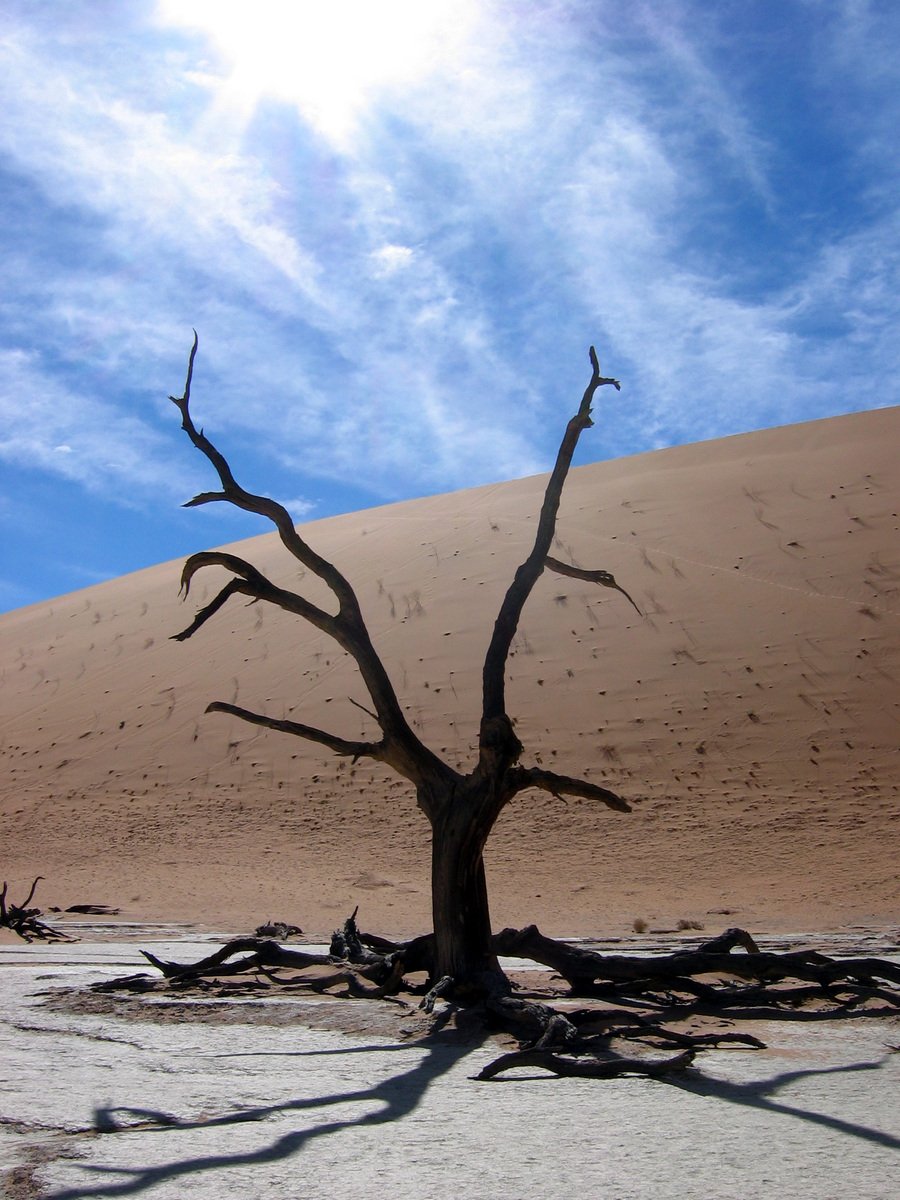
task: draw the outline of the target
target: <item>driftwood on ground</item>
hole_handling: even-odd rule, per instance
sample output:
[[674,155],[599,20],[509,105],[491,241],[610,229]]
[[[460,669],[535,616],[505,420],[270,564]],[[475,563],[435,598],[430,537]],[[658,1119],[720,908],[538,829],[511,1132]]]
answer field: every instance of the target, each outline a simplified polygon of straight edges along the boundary
[[[855,994],[864,999],[881,998],[896,1001],[896,990],[900,982],[900,965],[878,958],[833,959],[814,951],[762,953],[746,930],[732,929],[698,947],[663,956],[604,955],[547,938],[533,925],[520,930],[506,929],[494,938],[498,954],[526,957],[551,968],[565,979],[574,995],[613,998],[618,994],[656,996],[668,1001],[681,991],[695,998],[691,1005],[698,1011],[704,1004],[718,1009],[743,1004],[793,1005],[801,998],[822,998],[837,1003],[852,1003],[849,997]],[[758,982],[749,988],[703,982],[695,977],[723,974]],[[777,988],[788,978],[812,983],[816,987],[784,993]],[[893,984],[894,992],[884,991],[880,983]],[[747,953],[732,953],[738,947]]]
[[28,907],[34,896],[38,882],[44,877],[38,876],[34,879],[27,897],[20,905],[7,901],[8,885],[5,880],[0,891],[0,928],[8,928],[28,943],[37,940],[56,941],[71,941],[76,940],[70,935],[46,924],[40,919],[43,914],[39,907]]
[[55,906],[50,906],[48,911],[55,912],[63,912],[72,914],[110,916],[119,914],[121,910],[118,908],[103,904],[89,903],[81,903],[67,906],[64,910]]
[[257,937],[267,937],[274,938],[278,940],[285,940],[292,936],[297,936],[302,934],[303,930],[298,926],[284,922],[276,921],[267,921],[256,928],[255,933]]

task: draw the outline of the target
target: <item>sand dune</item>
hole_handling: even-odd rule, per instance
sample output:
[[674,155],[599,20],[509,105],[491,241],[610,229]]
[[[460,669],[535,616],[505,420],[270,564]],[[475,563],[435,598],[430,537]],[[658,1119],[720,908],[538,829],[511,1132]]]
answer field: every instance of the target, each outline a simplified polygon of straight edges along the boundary
[[[615,932],[640,917],[663,927],[685,919],[779,930],[896,922],[900,877],[897,829],[900,649],[897,632],[900,585],[898,443],[900,408],[890,408],[576,468],[570,476],[558,528],[557,557],[612,571],[640,605],[642,618],[617,594],[546,572],[528,604],[509,665],[509,701],[526,756],[616,788],[636,805],[629,817],[535,793],[520,797],[499,822],[486,855],[495,925],[536,921],[550,933]],[[43,874],[42,903],[108,902],[142,918],[184,918],[241,929],[275,916],[323,933],[359,902],[363,924],[404,934],[428,927],[428,830],[407,785],[379,769],[349,764],[292,738],[203,711],[216,698],[362,737],[373,733],[369,718],[350,702],[367,698],[348,660],[321,635],[279,611],[233,602],[187,644],[169,641],[195,611],[179,602],[177,561],[0,617],[4,777],[0,788],[1,872],[17,889]],[[350,575],[407,710],[423,737],[455,765],[470,760],[477,724],[481,661],[501,595],[530,545],[544,480],[538,477],[311,522],[304,536]],[[235,548],[278,581],[324,599],[270,534]],[[224,575],[197,576],[192,602],[213,596]]]

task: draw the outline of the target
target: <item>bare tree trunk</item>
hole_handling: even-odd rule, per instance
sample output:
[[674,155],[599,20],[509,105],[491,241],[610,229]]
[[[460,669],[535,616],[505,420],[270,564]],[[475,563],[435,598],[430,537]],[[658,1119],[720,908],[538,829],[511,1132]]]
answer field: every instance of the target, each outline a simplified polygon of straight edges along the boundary
[[479,817],[474,805],[460,798],[454,803],[446,804],[432,822],[432,901],[435,942],[435,976],[452,976],[457,988],[482,990],[499,985],[502,976],[493,943],[483,856],[483,848],[493,822]]

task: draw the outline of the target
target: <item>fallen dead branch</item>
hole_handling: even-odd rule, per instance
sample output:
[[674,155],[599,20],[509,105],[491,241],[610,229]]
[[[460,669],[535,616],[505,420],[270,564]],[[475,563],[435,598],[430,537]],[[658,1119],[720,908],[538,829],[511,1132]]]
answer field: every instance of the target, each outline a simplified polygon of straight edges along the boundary
[[0,894],[0,928],[8,928],[28,943],[36,940],[55,941],[72,941],[77,940],[70,935],[48,925],[40,919],[43,914],[39,907],[28,907],[34,896],[38,882],[44,878],[38,875],[34,880],[27,896],[21,904],[7,903],[8,885],[4,880]]

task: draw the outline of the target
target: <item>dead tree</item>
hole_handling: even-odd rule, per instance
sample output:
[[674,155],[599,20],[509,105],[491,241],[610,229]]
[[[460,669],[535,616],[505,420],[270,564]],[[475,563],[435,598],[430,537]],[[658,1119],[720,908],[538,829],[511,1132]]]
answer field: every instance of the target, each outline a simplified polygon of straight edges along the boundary
[[[281,928],[260,926],[255,937],[237,939],[196,963],[177,963],[144,954],[163,979],[141,974],[93,985],[103,992],[198,991],[220,995],[269,989],[395,1000],[409,1015],[415,995],[424,1020],[437,1027],[462,1004],[485,1025],[514,1033],[520,1047],[485,1067],[476,1078],[489,1081],[521,1067],[562,1075],[605,1079],[626,1073],[657,1077],[689,1069],[697,1053],[714,1046],[762,1047],[756,1035],[715,1028],[742,1018],[813,1020],[896,1017],[900,1009],[900,966],[874,957],[838,960],[810,951],[780,954],[762,952],[748,933],[738,928],[668,955],[609,955],[545,938],[534,925],[492,934],[483,860],[485,843],[502,809],[519,793],[532,788],[590,799],[617,811],[630,811],[625,799],[594,783],[522,763],[524,751],[507,710],[505,689],[507,661],[525,603],[544,569],[618,590],[637,607],[608,571],[577,568],[550,557],[562,491],[579,437],[591,424],[591,405],[598,387],[619,382],[601,376],[594,348],[590,350],[592,374],[577,412],[568,423],[543,499],[532,550],[515,573],[497,615],[483,666],[483,698],[477,758],[468,774],[452,768],[418,737],[406,720],[391,681],[371,641],[354,590],[343,574],[302,540],[286,510],[272,499],[249,493],[236,482],[227,460],[191,419],[189,405],[197,341],[195,333],[183,397],[173,398],[189,438],[216,468],[222,490],[198,494],[187,506],[224,501],[271,519],[288,551],[331,589],[334,612],[278,586],[247,561],[219,550],[192,555],[185,564],[181,583],[186,596],[197,571],[210,565],[226,568],[231,579],[175,639],[189,639],[234,596],[269,602],[307,621],[336,642],[355,661],[372,703],[366,710],[378,730],[370,740],[353,741],[318,728],[215,701],[206,709],[312,741],[341,756],[380,761],[408,780],[432,829],[433,931],[401,944],[358,930],[355,911],[334,935],[328,955],[314,955],[278,945]],[[568,988],[569,1003],[563,1013],[542,1002],[543,992],[523,983],[515,996],[497,957],[512,955],[544,965]],[[438,999],[450,1000],[443,1012],[434,1012]],[[584,1008],[571,1007],[575,997],[588,1001]],[[638,1057],[621,1049],[637,1045]]]
[[303,619],[335,641],[355,661],[372,703],[368,712],[377,728],[370,741],[353,741],[316,727],[255,712],[221,701],[213,701],[205,711],[231,714],[247,722],[314,742],[340,756],[380,761],[412,783],[418,804],[430,823],[432,836],[433,979],[458,996],[502,995],[508,988],[493,944],[483,858],[485,843],[500,813],[516,795],[530,789],[585,798],[619,812],[629,812],[628,802],[599,784],[522,763],[523,750],[506,707],[506,666],[523,608],[540,576],[546,569],[617,590],[634,602],[607,571],[586,571],[550,557],[561,496],[578,439],[592,425],[591,406],[597,389],[608,384],[619,390],[618,380],[602,377],[594,347],[590,347],[591,377],[577,411],[567,425],[543,499],[531,552],[515,573],[497,616],[483,665],[483,697],[477,760],[467,774],[453,768],[419,738],[406,719],[390,678],[372,642],[353,586],[335,565],[318,554],[299,534],[287,510],[273,499],[248,492],[237,482],[226,458],[194,423],[190,411],[190,394],[198,339],[195,331],[183,396],[171,398],[181,414],[183,430],[216,470],[222,489],[197,494],[185,507],[223,501],[270,519],[288,552],[329,587],[336,609],[330,612],[295,592],[277,586],[246,560],[222,551],[201,552],[186,559],[181,584],[186,597],[197,572],[208,566],[222,567],[232,578],[174,640],[189,639],[235,595],[270,603]]
[[8,884],[4,881],[0,890],[0,928],[8,928],[14,933],[29,943],[36,940],[55,941],[74,941],[71,936],[49,926],[40,919],[44,915],[39,907],[28,907],[34,896],[38,883],[43,877],[39,876],[34,879],[27,897],[19,904],[7,902]]

